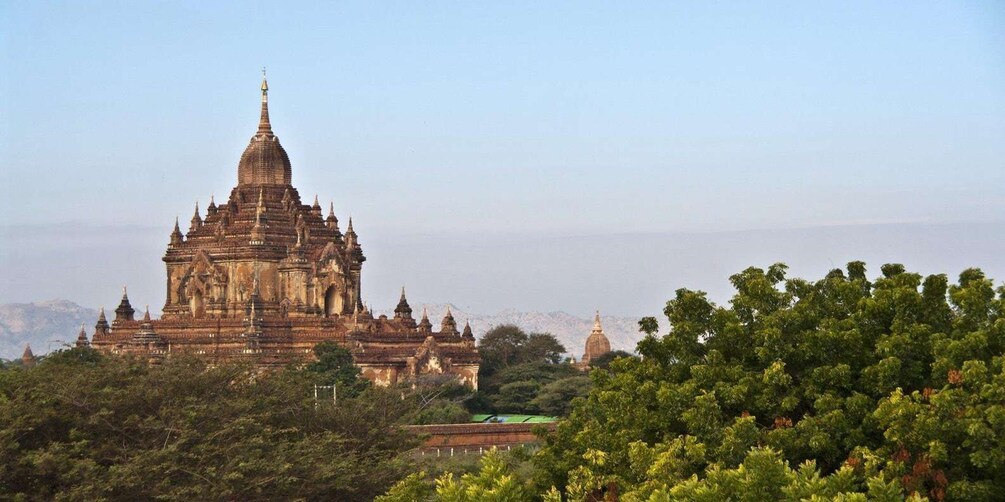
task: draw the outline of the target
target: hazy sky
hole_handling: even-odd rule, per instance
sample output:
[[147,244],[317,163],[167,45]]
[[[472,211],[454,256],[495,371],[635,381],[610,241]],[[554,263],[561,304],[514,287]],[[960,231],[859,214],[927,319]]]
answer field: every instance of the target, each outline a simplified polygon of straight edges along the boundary
[[[237,160],[257,126],[259,67],[268,66],[272,123],[293,162],[293,181],[304,196],[332,200],[341,218],[352,215],[364,246],[404,235],[468,235],[473,242],[513,233],[603,237],[621,232],[713,232],[884,223],[998,222],[1005,218],[1005,2],[962,2],[625,2],[311,2],[24,2],[0,4],[0,196],[2,267],[45,267],[40,263],[12,262],[13,231],[26,224],[144,225],[163,228],[164,244],[176,214],[188,221],[194,201],[223,200],[236,181]],[[147,270],[162,281],[162,265],[154,257]]]

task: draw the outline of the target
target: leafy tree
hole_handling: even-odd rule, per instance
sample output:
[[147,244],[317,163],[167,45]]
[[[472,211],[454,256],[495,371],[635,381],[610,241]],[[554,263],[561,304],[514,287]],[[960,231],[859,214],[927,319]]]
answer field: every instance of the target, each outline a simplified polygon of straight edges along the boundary
[[235,365],[207,366],[204,361],[176,356],[158,365],[128,358],[103,356],[90,349],[77,348],[52,355],[30,369],[14,368],[0,372],[0,499],[138,500],[161,499],[231,500],[304,499],[370,500],[400,478],[405,465],[400,455],[416,443],[411,435],[397,427],[396,418],[408,412],[408,404],[395,394],[379,388],[365,388],[357,398],[339,399],[339,405],[314,401],[311,388],[317,373],[290,370],[263,374],[250,367]]
[[353,397],[358,395],[370,385],[368,380],[361,378],[361,370],[355,364],[351,353],[346,349],[333,342],[322,342],[314,346],[313,351],[317,360],[306,365],[304,371],[310,375],[317,385],[335,385],[339,396]]
[[480,376],[487,376],[518,361],[520,353],[520,349],[528,340],[527,334],[516,325],[501,325],[491,329],[482,336],[478,344],[479,353],[482,359],[480,370]]
[[539,410],[533,402],[542,387],[556,380],[581,373],[569,364],[562,361],[565,348],[550,334],[535,333],[528,335],[514,325],[503,325],[492,329],[482,337],[479,346],[482,362],[479,372],[480,392],[469,404],[469,409],[509,413],[535,413]]
[[590,361],[590,367],[593,368],[608,369],[611,363],[618,358],[636,358],[636,356],[623,350],[615,350],[601,355]]
[[518,355],[518,360],[522,362],[544,362],[552,364],[559,364],[563,359],[566,349],[553,335],[545,333],[533,333],[528,335],[526,342],[519,348]]
[[502,413],[537,413],[538,409],[531,403],[536,397],[541,386],[539,382],[532,380],[522,380],[514,382],[508,383],[501,386],[496,394],[492,398],[492,403],[495,409]]
[[565,352],[565,348],[553,335],[545,333],[533,333],[529,335],[515,325],[500,325],[488,331],[479,342],[479,349],[482,359],[480,376],[489,376],[509,366],[525,363],[540,362],[555,364],[560,363]]
[[541,387],[530,403],[531,407],[544,414],[554,416],[564,416],[568,415],[574,399],[587,396],[592,386],[592,382],[587,375],[577,375],[556,380]]
[[975,268],[963,271],[953,286],[944,275],[921,276],[895,264],[881,266],[882,276],[869,282],[862,262],[853,262],[815,282],[786,278],[786,267],[749,268],[729,278],[737,291],[727,307],[713,304],[703,292],[679,289],[663,311],[670,328],[661,336],[656,318],[642,319],[639,327],[647,334],[637,346],[641,358],[621,358],[590,374],[594,386],[587,399],[579,401],[536,456],[538,492],[555,485],[574,497],[615,487],[626,500],[741,500],[748,496],[794,500],[803,497],[892,500],[910,493],[938,500],[999,500],[1005,498],[1005,392],[1005,293]]
[[470,388],[460,383],[456,376],[448,374],[440,375],[424,375],[413,381],[398,385],[395,390],[401,393],[402,398],[411,402],[413,410],[413,416],[405,418],[409,423],[416,424],[461,423],[469,422],[472,414],[463,405],[473,397],[473,393]]
[[420,472],[407,477],[395,485],[384,495],[377,498],[376,502],[421,502],[425,501],[450,502],[515,502],[530,499],[530,494],[518,478],[503,459],[498,451],[492,449],[482,457],[479,472],[468,473],[458,477],[451,473],[446,473],[435,480],[435,488],[427,479],[426,472]]
[[495,412],[506,413],[535,413],[539,411],[532,403],[543,386],[560,379],[576,376],[581,376],[582,372],[568,364],[555,364],[543,362],[527,362],[506,368],[487,378],[482,383],[483,392]]

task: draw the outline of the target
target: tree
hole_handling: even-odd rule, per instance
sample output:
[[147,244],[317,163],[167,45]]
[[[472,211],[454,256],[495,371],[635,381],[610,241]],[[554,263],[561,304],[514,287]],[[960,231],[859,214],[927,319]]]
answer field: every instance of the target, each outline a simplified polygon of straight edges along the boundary
[[237,365],[207,366],[204,361],[177,355],[155,366],[143,360],[103,355],[85,347],[52,354],[31,369],[15,368],[0,372],[0,499],[229,499],[313,499],[370,500],[404,475],[400,455],[417,443],[411,434],[399,428],[395,420],[409,411],[400,396],[379,388],[365,388],[357,398],[345,397],[336,407],[329,402],[315,403],[311,388],[317,374],[296,370],[259,373],[252,367]]
[[340,396],[353,397],[358,395],[369,386],[369,381],[361,378],[361,370],[355,363],[351,353],[346,349],[333,342],[321,342],[312,348],[317,360],[306,365],[304,371],[311,376],[317,385],[334,385]]
[[952,286],[944,275],[919,276],[896,264],[881,266],[881,276],[869,282],[862,262],[853,262],[815,282],[787,277],[785,265],[747,269],[729,278],[737,291],[727,307],[712,303],[703,292],[679,289],[663,311],[670,328],[661,336],[656,318],[644,318],[639,324],[646,335],[637,347],[640,358],[623,358],[590,374],[594,385],[588,397],[575,403],[569,418],[558,425],[535,458],[538,492],[557,486],[574,498],[616,486],[624,500],[668,500],[743,499],[744,494],[793,500],[808,496],[855,498],[864,494],[882,500],[898,499],[906,494],[953,500],[995,500],[1005,498],[1005,330],[1005,288],[996,289],[979,269],[966,269]]
[[406,422],[414,424],[463,423],[470,421],[471,413],[463,405],[473,397],[473,392],[468,386],[461,384],[457,377],[451,374],[441,374],[439,375],[424,375],[412,381],[399,384],[394,389],[401,394],[403,400],[408,400],[411,404],[414,416],[406,417]]
[[541,387],[537,394],[530,403],[533,408],[544,414],[554,416],[567,416],[573,403],[574,399],[587,396],[592,386],[592,382],[587,375],[577,375],[556,380]]
[[504,384],[501,386],[496,394],[492,398],[493,407],[500,413],[535,413],[539,411],[532,403],[542,385],[538,382],[533,380],[522,380]]
[[490,375],[501,369],[515,363],[518,359],[520,349],[528,340],[528,335],[515,325],[501,325],[491,329],[483,335],[479,341],[478,347],[482,360],[479,375]]
[[557,364],[561,362],[566,349],[553,335],[546,333],[533,333],[529,335],[515,325],[500,325],[488,331],[479,342],[479,350],[482,360],[480,375],[489,376],[500,370],[516,364],[539,362]]
[[566,349],[553,335],[545,333],[533,333],[528,336],[526,342],[518,349],[518,360],[521,362],[544,362],[552,364],[557,364],[561,362],[566,351]]
[[376,502],[516,502],[531,499],[530,494],[504,460],[499,452],[493,448],[482,457],[478,472],[468,473],[458,477],[451,473],[447,473],[435,480],[435,485],[430,483],[425,472],[420,472],[407,477],[395,485],[384,495],[377,498]]
[[542,387],[557,380],[574,376],[581,376],[582,372],[568,364],[555,364],[543,362],[527,362],[508,367],[486,378],[482,382],[480,394],[484,395],[496,412],[505,413],[536,413],[540,411],[532,403]]
[[608,369],[611,363],[618,358],[638,358],[632,354],[622,350],[617,350],[615,351],[607,352],[590,361],[590,367],[595,368]]
[[514,325],[503,325],[492,329],[482,337],[479,346],[482,362],[479,372],[480,392],[469,404],[480,411],[490,411],[512,413],[534,413],[538,410],[533,402],[542,386],[562,378],[579,374],[578,370],[562,361],[565,349],[551,334],[535,333],[528,335]]

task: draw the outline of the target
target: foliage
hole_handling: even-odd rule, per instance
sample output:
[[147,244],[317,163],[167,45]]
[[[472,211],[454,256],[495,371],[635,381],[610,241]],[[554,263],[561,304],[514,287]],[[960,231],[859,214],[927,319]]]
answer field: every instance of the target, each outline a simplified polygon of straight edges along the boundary
[[555,382],[561,381],[568,385],[570,377],[582,376],[582,372],[567,363],[556,364],[541,362],[527,362],[508,367],[482,380],[481,391],[487,398],[493,410],[500,413],[537,413],[542,412],[534,402],[544,387]]
[[377,498],[377,502],[414,502],[427,501],[450,502],[503,502],[528,500],[529,493],[499,452],[493,449],[482,456],[480,468],[477,472],[463,474],[459,477],[451,473],[446,473],[435,480],[435,487],[430,483],[425,472],[420,472],[407,477],[395,485],[384,495]]
[[396,418],[407,412],[407,405],[396,395],[381,389],[365,388],[357,398],[340,398],[338,406],[314,400],[311,388],[318,372],[292,370],[262,374],[249,367],[226,365],[210,367],[200,360],[173,357],[158,366],[140,360],[100,355],[93,350],[77,348],[52,355],[31,369],[13,368],[0,373],[0,498],[57,499],[185,499],[212,500],[311,499],[370,500],[401,477],[404,465],[399,454],[415,445],[413,437],[396,427]]
[[346,349],[333,342],[322,342],[315,345],[313,351],[317,359],[306,365],[305,370],[310,375],[317,385],[335,385],[339,396],[354,397],[358,395],[371,385],[369,381],[361,378],[361,370],[355,364],[351,353]]
[[481,337],[478,348],[482,359],[480,376],[489,376],[500,370],[516,364],[537,362],[555,364],[560,362],[566,350],[553,335],[544,333],[535,333],[528,335],[515,325],[500,325],[490,330]]
[[467,386],[460,383],[456,376],[448,374],[425,375],[411,381],[398,385],[395,389],[401,395],[403,399],[411,403],[412,413],[404,419],[409,423],[421,425],[426,424],[455,423],[465,423],[470,421],[471,413],[463,405],[473,397],[473,391]]
[[764,478],[786,499],[801,494],[858,501],[864,498],[893,499],[912,493],[938,500],[999,500],[1005,498],[1005,289],[997,289],[978,269],[967,269],[951,287],[945,275],[919,276],[898,265],[883,265],[881,277],[869,282],[862,262],[851,262],[845,271],[835,270],[817,282],[785,278],[785,265],[748,269],[730,278],[737,291],[727,308],[713,304],[703,292],[681,289],[663,310],[671,329],[660,337],[655,317],[639,322],[646,336],[637,346],[641,358],[619,358],[606,370],[593,370],[593,390],[558,427],[535,458],[539,493],[555,485],[573,497],[601,491],[613,483],[626,500],[722,500],[757,495]]
[[608,369],[611,363],[618,358],[636,358],[636,356],[623,350],[615,350],[601,355],[590,361],[590,367],[593,368]]
[[[483,360],[479,373],[480,386],[479,394],[469,402],[469,409],[502,413],[551,413],[555,411],[565,412],[569,408],[555,403],[556,393],[572,397],[585,395],[586,388],[580,379],[569,379],[583,375],[580,371],[562,360],[565,349],[552,335],[536,333],[528,335],[514,325],[503,325],[492,329],[482,337],[478,347]],[[542,392],[547,392],[548,396],[538,400]]]
[[587,396],[592,386],[592,380],[587,375],[577,375],[554,381],[541,387],[530,403],[532,408],[543,414],[553,416],[564,416],[568,415],[575,398]]

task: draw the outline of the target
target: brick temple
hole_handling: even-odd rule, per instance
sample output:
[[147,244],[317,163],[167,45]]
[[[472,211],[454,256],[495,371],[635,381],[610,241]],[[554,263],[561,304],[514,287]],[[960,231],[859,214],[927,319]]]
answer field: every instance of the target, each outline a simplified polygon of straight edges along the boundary
[[436,332],[425,310],[417,323],[403,291],[393,317],[375,316],[361,298],[361,271],[365,258],[351,219],[342,234],[332,205],[325,216],[315,196],[312,206],[303,203],[297,189],[291,183],[291,162],[269,122],[268,85],[263,75],[261,90],[261,112],[258,129],[239,160],[237,182],[226,202],[218,205],[211,199],[204,216],[197,206],[187,233],[182,233],[176,220],[163,261],[166,265],[166,300],[160,319],[150,319],[149,310],[139,320],[125,292],[110,324],[102,309],[91,341],[82,330],[77,342],[107,353],[140,355],[154,362],[177,353],[196,354],[214,362],[249,361],[264,369],[312,361],[314,345],[332,340],[350,350],[363,375],[378,384],[389,385],[427,374],[452,374],[476,389],[479,357],[470,325],[461,331],[448,308]]

